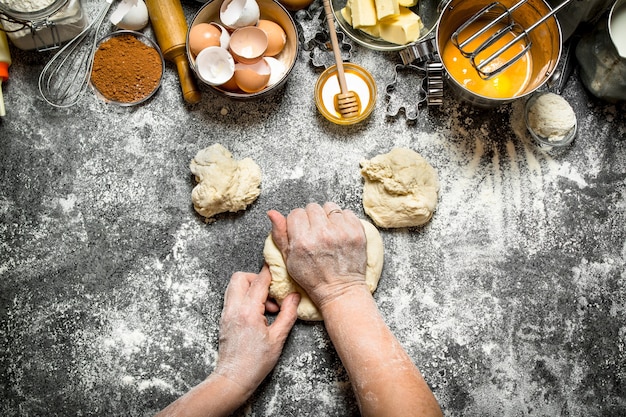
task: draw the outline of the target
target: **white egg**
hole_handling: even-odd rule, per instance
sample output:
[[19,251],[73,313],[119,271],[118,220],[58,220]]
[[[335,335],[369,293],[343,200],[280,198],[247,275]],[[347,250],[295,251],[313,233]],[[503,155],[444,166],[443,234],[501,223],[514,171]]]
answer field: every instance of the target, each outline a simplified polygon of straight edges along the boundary
[[217,46],[211,46],[200,51],[195,60],[199,77],[209,85],[218,86],[223,84],[230,80],[233,76],[235,71],[235,63],[231,54],[224,48]]
[[122,29],[131,30],[141,30],[147,26],[149,19],[148,11],[145,2],[142,0],[122,0],[122,1],[111,15],[110,19],[111,23]]
[[252,26],[256,25],[260,17],[260,9],[256,0],[225,0],[220,7],[220,19],[225,26],[231,29],[234,29],[246,26]]

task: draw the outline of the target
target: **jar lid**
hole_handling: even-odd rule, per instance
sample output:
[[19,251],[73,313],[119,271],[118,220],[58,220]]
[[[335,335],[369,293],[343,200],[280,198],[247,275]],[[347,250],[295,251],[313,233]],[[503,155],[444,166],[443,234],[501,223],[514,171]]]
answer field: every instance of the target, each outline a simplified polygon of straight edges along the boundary
[[0,0],[0,12],[13,19],[19,21],[28,22],[35,21],[46,18],[56,13],[67,4],[69,0],[39,0],[31,2],[25,2],[13,0]]

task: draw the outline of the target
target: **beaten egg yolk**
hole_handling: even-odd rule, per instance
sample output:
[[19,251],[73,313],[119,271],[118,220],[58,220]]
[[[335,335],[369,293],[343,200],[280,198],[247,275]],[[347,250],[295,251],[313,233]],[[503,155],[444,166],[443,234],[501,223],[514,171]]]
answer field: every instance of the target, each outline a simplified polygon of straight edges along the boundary
[[[472,65],[469,58],[464,57],[452,41],[448,40],[444,46],[442,59],[450,76],[467,89],[479,95],[494,98],[512,98],[522,93],[529,81],[531,72],[531,62],[530,53],[526,53],[512,65],[498,74],[486,80],[482,78],[476,69]],[[504,63],[510,60],[524,48],[523,42],[517,42],[507,49],[495,60],[483,68],[483,72],[489,72],[499,67]],[[508,33],[478,55],[474,62],[479,63],[497,51],[515,38],[515,33]],[[463,50],[472,51],[483,43],[492,35],[505,26],[501,24],[491,28],[468,44]],[[477,21],[470,25],[464,32],[468,34],[476,33],[485,26],[485,22]],[[459,42],[465,40],[459,37]]]

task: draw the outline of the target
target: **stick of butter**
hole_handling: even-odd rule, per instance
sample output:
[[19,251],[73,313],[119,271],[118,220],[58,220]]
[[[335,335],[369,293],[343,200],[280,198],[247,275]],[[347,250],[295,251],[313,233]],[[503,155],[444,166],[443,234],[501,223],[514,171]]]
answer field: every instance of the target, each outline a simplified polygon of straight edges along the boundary
[[419,16],[406,8],[401,8],[400,13],[397,15],[386,19],[378,23],[380,33],[379,37],[386,41],[396,44],[401,45],[416,41],[419,37],[423,24]]
[[357,29],[363,26],[368,26],[375,25],[377,21],[376,9],[374,0],[349,0],[349,7],[351,18],[351,26]]
[[375,0],[376,13],[377,19],[379,21],[391,16],[397,15],[400,13],[398,0]]

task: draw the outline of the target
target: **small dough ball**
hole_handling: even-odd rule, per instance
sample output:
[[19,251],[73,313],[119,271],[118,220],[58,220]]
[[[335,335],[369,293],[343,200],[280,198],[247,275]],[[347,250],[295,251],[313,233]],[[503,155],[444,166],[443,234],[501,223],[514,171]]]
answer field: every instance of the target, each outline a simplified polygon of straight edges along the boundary
[[392,228],[419,226],[429,221],[436,207],[438,197],[439,185],[437,172],[423,157],[413,150],[405,148],[395,148],[389,152],[361,162],[361,173],[365,180],[363,194],[363,204],[365,212],[379,227]]
[[189,165],[198,183],[192,191],[192,200],[195,210],[201,215],[209,219],[219,213],[228,212],[235,212],[243,210],[255,200],[260,194],[261,171],[259,166],[250,158],[235,160],[230,152],[220,144],[215,144],[198,152]]
[[529,123],[533,131],[539,135],[546,138],[551,141],[560,141],[573,129],[576,124],[576,116],[571,106],[562,96],[552,93],[546,93],[537,97],[529,109],[528,118]]
[[[300,293],[301,298],[297,311],[298,318],[308,321],[319,321],[323,320],[322,315],[306,293],[288,274],[284,260],[280,251],[276,246],[270,234],[265,240],[264,253],[265,260],[269,266],[272,277],[268,294],[280,304],[291,293],[296,292]],[[379,232],[371,223],[361,220],[364,228],[367,242],[367,254],[366,283],[371,293],[373,293],[377,287],[382,271],[384,256],[384,251],[383,242]]]

